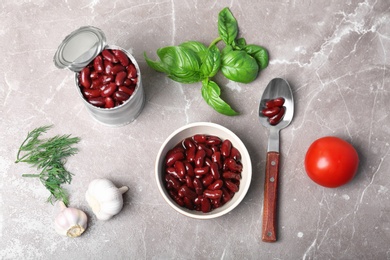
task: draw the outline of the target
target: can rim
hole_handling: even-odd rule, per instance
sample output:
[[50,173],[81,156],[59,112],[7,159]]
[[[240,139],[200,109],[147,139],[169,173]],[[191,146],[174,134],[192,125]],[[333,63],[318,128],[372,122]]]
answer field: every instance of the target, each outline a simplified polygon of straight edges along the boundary
[[63,68],[67,68],[75,72],[79,72],[93,60],[104,48],[106,44],[106,38],[102,30],[96,27],[90,26],[83,26],[69,34],[65,38],[59,46],[54,56],[53,60],[56,67],[63,69]]

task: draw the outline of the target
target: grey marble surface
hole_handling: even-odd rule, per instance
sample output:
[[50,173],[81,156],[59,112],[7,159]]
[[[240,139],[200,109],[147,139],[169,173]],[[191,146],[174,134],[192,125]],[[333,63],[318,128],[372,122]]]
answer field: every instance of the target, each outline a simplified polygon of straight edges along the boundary
[[[0,259],[301,259],[390,259],[390,119],[389,70],[390,50],[390,2],[386,0],[309,1],[299,0],[255,1],[211,1],[117,0],[17,1],[3,0],[0,4],[0,49],[2,60],[0,64],[0,176]],[[240,205],[227,215],[211,220],[197,220],[188,218],[171,209],[158,192],[154,176],[155,157],[162,143],[177,128],[197,120],[221,124],[236,133],[246,145],[250,153],[253,166],[253,178],[248,194]],[[106,34],[107,42],[127,49],[135,56],[141,68],[146,99],[142,114],[131,124],[118,128],[110,128],[93,121],[77,94],[72,71],[56,69],[52,60],[57,47],[67,34],[86,24],[101,28]],[[201,99],[200,84],[182,85],[147,67],[143,55],[144,51],[154,59],[157,48],[195,39],[207,44],[217,37],[217,14],[227,5],[238,20],[241,35],[249,42],[267,47],[270,54],[270,64],[252,84],[240,84],[228,81],[219,74],[216,79],[222,87],[224,99],[240,112],[240,116],[228,117],[215,112]],[[59,209],[45,201],[49,194],[37,179],[22,178],[21,173],[34,173],[34,169],[22,164],[15,164],[16,151],[29,130],[48,123],[55,126],[47,135],[70,134],[80,137],[79,153],[67,161],[66,166],[75,175],[71,184],[64,187],[70,192],[70,205],[84,210],[89,215],[89,228],[81,237],[74,239],[59,236],[53,229],[53,220]],[[279,241],[271,244],[260,241],[265,159],[268,133],[257,118],[259,99],[269,81],[276,77],[286,78],[292,86],[296,105],[294,121],[281,135],[281,169],[279,207]],[[355,146],[360,156],[360,165],[356,177],[347,185],[334,189],[323,188],[310,180],[304,170],[304,156],[309,145],[316,139],[328,135],[341,137]],[[98,221],[83,198],[89,181],[100,177],[109,178],[118,185],[127,185],[131,190],[124,195],[125,204],[122,212],[109,221]]]

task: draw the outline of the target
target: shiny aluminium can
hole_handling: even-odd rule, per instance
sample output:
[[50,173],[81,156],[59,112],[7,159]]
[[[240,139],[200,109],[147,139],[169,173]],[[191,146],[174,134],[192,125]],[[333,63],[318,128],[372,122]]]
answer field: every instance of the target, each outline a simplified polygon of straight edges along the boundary
[[[145,96],[142,84],[141,72],[137,62],[133,56],[126,50],[118,46],[106,44],[106,39],[104,33],[98,28],[89,26],[85,26],[78,29],[66,37],[59,47],[54,57],[54,63],[59,68],[67,68],[75,72],[75,81],[78,93],[90,114],[94,119],[103,124],[109,126],[122,126],[130,123],[138,117],[142,111],[145,103]],[[123,104],[110,108],[104,108],[93,105],[87,101],[82,92],[79,82],[79,72],[98,56],[104,49],[119,50],[126,54],[135,67],[137,72],[137,82],[133,93],[128,100],[124,101]]]

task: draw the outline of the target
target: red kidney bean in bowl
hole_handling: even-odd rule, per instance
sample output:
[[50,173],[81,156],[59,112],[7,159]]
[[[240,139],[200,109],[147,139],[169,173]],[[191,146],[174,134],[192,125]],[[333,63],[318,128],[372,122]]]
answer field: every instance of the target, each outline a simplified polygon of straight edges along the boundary
[[232,144],[230,140],[226,139],[223,141],[217,136],[202,134],[197,134],[193,136],[185,139],[168,152],[165,157],[165,165],[164,169],[165,175],[165,186],[171,198],[179,205],[188,209],[200,211],[207,213],[215,209],[220,207],[229,201],[239,189],[242,169],[241,158],[241,154]]
[[165,199],[174,209],[187,216],[204,219],[220,216],[228,212],[238,205],[245,195],[249,187],[251,176],[251,164],[248,152],[239,138],[229,130],[219,125],[211,123],[193,123],[179,129],[170,136],[160,150],[157,160],[156,167],[157,181],[160,191]]

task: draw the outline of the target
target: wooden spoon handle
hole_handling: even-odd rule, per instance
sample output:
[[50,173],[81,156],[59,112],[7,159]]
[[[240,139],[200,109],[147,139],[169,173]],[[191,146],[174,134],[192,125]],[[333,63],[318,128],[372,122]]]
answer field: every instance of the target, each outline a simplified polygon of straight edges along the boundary
[[277,216],[277,200],[278,186],[279,164],[279,152],[268,152],[266,162],[266,169],[264,191],[264,203],[263,210],[262,233],[262,240],[265,242],[274,242],[278,239],[276,238]]

